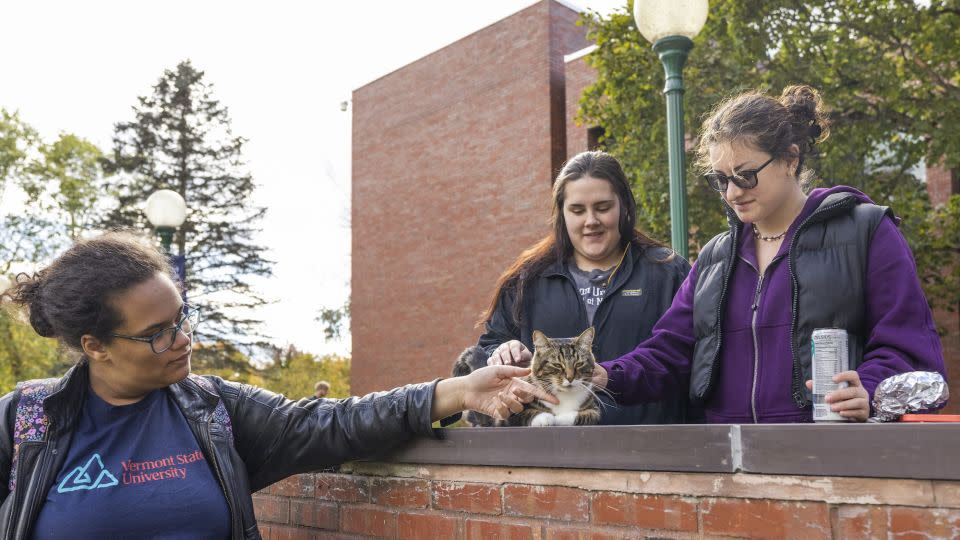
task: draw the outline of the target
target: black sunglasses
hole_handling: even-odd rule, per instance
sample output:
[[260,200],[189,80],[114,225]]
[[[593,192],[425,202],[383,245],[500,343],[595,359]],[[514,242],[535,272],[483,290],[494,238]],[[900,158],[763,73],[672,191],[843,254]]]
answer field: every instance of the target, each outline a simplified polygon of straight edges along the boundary
[[200,313],[198,308],[184,303],[182,316],[179,321],[175,326],[162,330],[149,337],[130,336],[112,333],[109,336],[119,338],[149,343],[152,350],[155,354],[160,354],[168,350],[174,345],[178,333],[182,332],[189,337],[200,323]]
[[756,169],[747,169],[740,171],[735,171],[733,175],[727,176],[719,172],[713,171],[702,175],[711,188],[719,192],[726,192],[729,182],[733,182],[737,186],[742,189],[752,189],[756,187],[758,183],[758,173],[776,158],[772,157]]

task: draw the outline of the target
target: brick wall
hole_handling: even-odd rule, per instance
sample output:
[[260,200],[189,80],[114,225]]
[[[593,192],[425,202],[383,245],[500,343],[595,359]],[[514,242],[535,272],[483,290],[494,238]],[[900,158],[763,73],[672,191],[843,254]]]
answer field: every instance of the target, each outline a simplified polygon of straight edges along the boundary
[[260,530],[266,539],[309,538],[508,538],[527,539],[700,538],[818,539],[897,538],[960,538],[960,482],[945,481],[727,474],[680,473],[428,465],[418,466],[368,463],[346,465],[345,473],[305,475],[290,478],[254,495]]
[[[960,389],[960,313],[939,310],[934,313],[935,320],[939,326],[946,328],[949,333],[941,338],[949,376],[949,386],[954,389]],[[935,206],[945,203],[950,196],[960,193],[960,178],[955,170],[946,169],[940,166],[927,167],[926,175],[927,181],[927,188],[931,203]],[[960,414],[960,398],[951,400],[944,412],[956,414]]]
[[480,331],[473,326],[486,305],[497,277],[524,248],[547,233],[550,185],[565,150],[565,89],[563,85],[563,55],[584,47],[584,29],[574,25],[579,14],[554,0],[544,0],[356,90],[353,95],[352,270],[352,392],[358,394],[449,374],[454,359],[463,348],[476,343]]
[[958,177],[957,171],[944,168],[940,166],[928,167],[926,171],[927,184],[927,188],[931,203],[935,206],[945,203],[951,195],[960,193],[960,177]]

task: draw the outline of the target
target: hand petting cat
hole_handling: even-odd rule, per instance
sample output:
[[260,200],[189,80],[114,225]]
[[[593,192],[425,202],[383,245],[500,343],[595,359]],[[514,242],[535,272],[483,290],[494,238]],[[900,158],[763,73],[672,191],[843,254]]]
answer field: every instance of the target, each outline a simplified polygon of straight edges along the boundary
[[506,365],[497,365],[479,369],[465,376],[442,380],[436,386],[431,416],[435,421],[464,410],[473,410],[500,419],[506,419],[513,413],[522,411],[525,404],[537,399],[556,404],[560,401],[554,396],[541,388],[519,379],[530,374],[530,369]]
[[594,367],[594,371],[591,379],[591,383],[598,388],[606,388],[608,381],[608,375],[606,370],[598,363]]
[[522,367],[526,367],[530,366],[533,354],[520,340],[512,340],[501,344],[495,349],[487,361],[487,365],[517,365]]

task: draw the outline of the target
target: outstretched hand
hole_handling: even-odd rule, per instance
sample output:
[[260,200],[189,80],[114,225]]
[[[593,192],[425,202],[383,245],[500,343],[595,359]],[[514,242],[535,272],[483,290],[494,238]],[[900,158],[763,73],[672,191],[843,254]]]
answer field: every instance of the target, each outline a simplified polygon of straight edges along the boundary
[[438,383],[435,393],[432,415],[434,420],[446,417],[464,410],[473,410],[500,419],[506,419],[512,414],[522,411],[526,403],[539,399],[556,404],[560,403],[557,398],[543,389],[518,378],[529,374],[531,369],[504,365],[496,365],[479,369],[465,376],[446,379]]
[[473,410],[502,420],[507,418],[512,414],[521,412],[526,404],[538,398],[558,405],[558,399],[541,388],[518,378],[529,374],[531,369],[512,366],[498,365],[479,369],[465,377],[467,384],[464,395],[464,409]]

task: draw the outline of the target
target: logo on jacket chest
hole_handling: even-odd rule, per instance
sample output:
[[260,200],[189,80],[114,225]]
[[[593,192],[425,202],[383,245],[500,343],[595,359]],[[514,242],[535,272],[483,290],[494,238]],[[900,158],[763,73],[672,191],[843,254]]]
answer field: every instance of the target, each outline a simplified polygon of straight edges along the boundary
[[643,292],[642,287],[637,289],[625,289],[621,291],[621,296],[628,297],[638,297],[642,296]]

